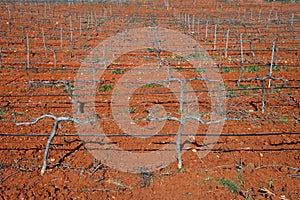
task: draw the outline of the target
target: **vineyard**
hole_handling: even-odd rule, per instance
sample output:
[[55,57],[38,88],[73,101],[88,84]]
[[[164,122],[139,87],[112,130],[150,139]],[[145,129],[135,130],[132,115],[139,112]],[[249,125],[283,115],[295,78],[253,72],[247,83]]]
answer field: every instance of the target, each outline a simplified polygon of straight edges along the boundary
[[0,156],[0,199],[222,199],[300,199],[300,193],[300,58],[300,2],[196,1],[139,1],[119,0],[94,2],[82,1],[36,1],[0,2]]

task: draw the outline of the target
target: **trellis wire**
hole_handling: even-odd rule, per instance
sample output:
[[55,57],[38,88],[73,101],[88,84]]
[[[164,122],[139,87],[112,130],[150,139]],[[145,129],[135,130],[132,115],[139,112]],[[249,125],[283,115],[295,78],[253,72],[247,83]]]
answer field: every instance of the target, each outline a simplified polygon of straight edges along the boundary
[[241,53],[240,51],[241,57],[241,64],[239,74],[238,81],[237,85],[240,86],[240,81],[242,77],[242,74],[244,70],[244,62],[243,47],[243,40],[242,35],[244,34],[240,33],[240,49]]
[[26,77],[27,77],[29,81],[31,80],[30,77],[28,70],[30,67],[30,50],[29,41],[28,34],[26,34],[26,39],[27,43],[26,44],[27,58],[27,64],[25,70]]
[[[255,137],[272,136],[293,135],[300,135],[300,132],[265,132],[261,133],[221,133],[223,134],[213,133],[208,134],[206,133],[186,134],[182,134],[182,136],[199,137],[217,137],[215,136],[224,137]],[[60,133],[55,135],[57,137],[133,137],[129,134],[131,133],[123,134],[91,134],[87,133],[83,134],[73,133],[75,134],[69,133]],[[1,138],[2,137],[47,137],[51,136],[51,134],[31,133],[0,133]],[[135,137],[173,137],[177,136],[177,133],[168,133],[166,134],[162,133],[161,133],[153,135],[154,134],[134,134]]]
[[[275,40],[272,45],[272,53],[271,57],[270,66],[269,76],[272,76],[273,66],[273,62],[275,47]],[[271,79],[269,79],[268,84],[268,88],[272,87],[271,86]]]

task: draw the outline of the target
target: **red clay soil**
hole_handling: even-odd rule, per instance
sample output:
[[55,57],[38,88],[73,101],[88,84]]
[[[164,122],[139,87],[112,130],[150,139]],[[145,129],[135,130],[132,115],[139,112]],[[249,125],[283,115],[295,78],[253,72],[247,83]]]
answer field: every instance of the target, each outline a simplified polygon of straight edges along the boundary
[[[300,7],[298,3],[279,3],[219,2],[173,1],[167,4],[162,1],[147,2],[141,1],[134,3],[111,4],[105,3],[1,3],[0,26],[0,124],[0,199],[283,199],[300,199],[300,116],[299,31]],[[72,102],[64,84],[54,81],[67,80],[72,91],[75,77],[82,61],[100,41],[131,28],[159,26],[191,35],[205,48],[213,60],[223,79],[227,92],[226,117],[232,119],[225,122],[221,135],[213,148],[208,155],[200,159],[197,155],[203,146],[203,136],[195,136],[189,146],[184,146],[183,169],[177,170],[177,161],[154,171],[141,170],[140,173],[128,173],[119,171],[94,158],[85,145],[84,138],[77,136],[76,124],[69,121],[61,122],[58,127],[56,136],[51,144],[46,174],[40,175],[46,143],[54,123],[52,119],[43,119],[33,125],[17,126],[14,121],[30,121],[44,114],[52,114],[56,116],[73,116]],[[95,109],[105,134],[124,134],[117,123],[113,121],[111,102],[113,88],[124,74],[135,67],[146,62],[154,64],[160,59],[162,68],[169,67],[173,70],[187,77],[201,76],[201,69],[195,70],[188,61],[169,52],[161,52],[160,57],[151,47],[124,54],[110,65],[97,85]],[[146,84],[136,90],[130,101],[129,113],[139,126],[145,126],[149,124],[146,118],[152,105],[162,105],[171,117],[180,117],[180,104],[167,86],[158,84]],[[169,135],[158,137],[110,137],[112,143],[129,152],[145,153],[158,150],[176,139]],[[210,121],[211,104],[208,94],[198,92],[199,106],[204,121]],[[275,40],[273,78],[271,88],[268,88],[268,78],[264,84],[266,90],[264,96],[260,79],[268,75],[272,54],[272,45]],[[167,121],[160,134],[176,134],[180,125],[176,122]],[[241,66],[240,32],[243,38],[244,69],[240,85],[237,84]],[[205,83],[191,83],[195,91],[201,91],[206,89]],[[205,133],[210,125],[199,125],[197,134]],[[225,56],[226,32],[230,29],[227,57]],[[28,34],[30,63],[28,67],[27,40]],[[209,24],[207,37],[205,36],[207,20]],[[215,23],[218,31],[215,39],[214,32]],[[263,95],[265,105],[262,113],[262,99]],[[194,17],[194,26],[191,22]],[[45,52],[44,41],[47,47]]]

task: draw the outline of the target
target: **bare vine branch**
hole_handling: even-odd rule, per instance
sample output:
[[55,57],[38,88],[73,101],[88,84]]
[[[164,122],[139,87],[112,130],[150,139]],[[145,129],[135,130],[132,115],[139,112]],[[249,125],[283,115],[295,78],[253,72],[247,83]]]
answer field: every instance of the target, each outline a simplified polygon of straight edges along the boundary
[[[45,114],[43,115],[33,119],[35,120],[28,122],[17,122],[16,115],[14,115],[14,122],[17,126],[26,125],[33,125],[37,123],[41,120],[45,118],[50,118],[54,120],[53,128],[46,144],[46,148],[44,154],[43,164],[41,172],[41,175],[44,175],[45,172],[47,167],[47,161],[49,153],[51,142],[53,141],[54,137],[57,132],[57,130],[59,123],[64,121],[68,121],[81,125],[97,122],[99,120],[98,119],[95,115],[93,118],[86,121],[80,121],[80,119],[76,118],[60,116],[61,117],[56,117],[55,115],[49,114]],[[52,82],[50,81],[38,82],[44,84],[49,84],[62,83],[65,85],[67,92],[71,98],[73,104],[78,108],[77,106],[78,104],[74,98],[73,98],[71,90],[68,82],[63,80]],[[77,109],[78,111],[79,113],[79,109]]]

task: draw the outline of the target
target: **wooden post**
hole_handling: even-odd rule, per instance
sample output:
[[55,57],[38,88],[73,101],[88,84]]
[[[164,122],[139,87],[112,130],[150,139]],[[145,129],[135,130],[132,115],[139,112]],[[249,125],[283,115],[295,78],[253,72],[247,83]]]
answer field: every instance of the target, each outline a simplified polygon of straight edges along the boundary
[[28,79],[29,83],[29,85],[31,85],[31,81],[30,76],[28,71],[30,67],[30,52],[29,41],[28,34],[26,34],[26,39],[27,43],[26,41],[27,46],[26,44],[27,56],[27,64],[25,69],[25,73]]
[[[275,42],[274,40],[272,47],[271,63],[270,66],[269,75],[271,78],[272,74],[273,66],[273,62],[275,47]],[[271,84],[271,79],[269,79],[268,82],[268,88],[270,88]]]
[[238,80],[238,84],[236,85],[240,86],[240,80],[241,80],[244,67],[244,63],[243,50],[243,45],[242,32],[240,35],[240,43],[241,57],[241,64],[239,76]]
[[216,46],[217,34],[217,24],[215,24],[214,31],[214,50],[216,50]]
[[43,43],[45,55],[46,59],[47,57],[47,52],[46,41],[46,37],[45,36],[43,27],[42,26],[42,31]]
[[60,46],[62,49],[62,38],[63,36],[62,33],[63,35],[62,30],[62,24],[60,24]]
[[70,40],[72,43],[73,39],[73,34],[72,21],[72,15],[70,18]]
[[225,58],[227,58],[228,54],[228,45],[229,35],[230,29],[228,28],[226,37],[226,41],[225,54]]

